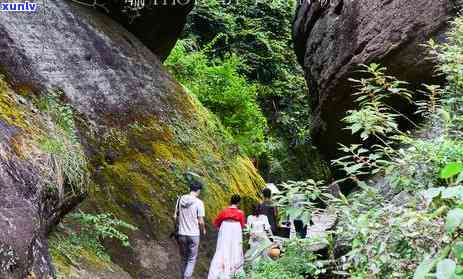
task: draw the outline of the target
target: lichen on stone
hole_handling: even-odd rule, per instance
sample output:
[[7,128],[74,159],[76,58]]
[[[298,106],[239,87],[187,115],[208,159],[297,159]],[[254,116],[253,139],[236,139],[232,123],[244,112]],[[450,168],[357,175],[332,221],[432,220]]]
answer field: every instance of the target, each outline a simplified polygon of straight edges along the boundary
[[[91,189],[88,201],[81,208],[85,211],[110,212],[118,218],[139,228],[140,232],[128,232],[132,243],[149,243],[149,246],[170,245],[169,235],[173,227],[173,214],[176,198],[189,190],[184,176],[187,171],[194,171],[200,175],[205,184],[201,197],[205,203],[207,219],[209,223],[223,207],[228,204],[230,196],[235,193],[242,194],[244,202],[243,208],[248,210],[251,203],[255,202],[264,183],[250,160],[242,155],[218,120],[211,114],[193,97],[181,90],[181,97],[169,97],[178,111],[170,111],[167,116],[156,116],[136,120],[124,127],[112,127],[103,133],[94,134],[89,130],[85,136],[89,144],[94,147],[91,151],[90,162],[94,170],[93,179],[95,186]],[[119,256],[115,261],[134,276],[140,276],[146,272],[150,273],[163,272],[167,274],[175,267],[171,264],[147,266],[141,263],[129,265],[129,259],[140,259],[141,251],[145,251],[146,247],[129,248],[119,247],[113,243],[110,248],[111,254]]]

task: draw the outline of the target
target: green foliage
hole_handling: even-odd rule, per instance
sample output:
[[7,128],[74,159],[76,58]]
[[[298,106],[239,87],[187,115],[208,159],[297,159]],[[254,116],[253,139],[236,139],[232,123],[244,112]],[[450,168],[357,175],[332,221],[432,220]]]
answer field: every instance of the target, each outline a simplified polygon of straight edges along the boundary
[[[358,97],[359,109],[351,111],[345,120],[353,133],[360,133],[363,139],[376,139],[379,143],[370,148],[361,145],[342,148],[350,154],[334,162],[343,167],[349,177],[363,187],[363,191],[350,197],[348,206],[342,205],[338,210],[341,222],[335,234],[338,239],[350,244],[351,249],[341,260],[341,271],[346,272],[354,278],[461,278],[462,271],[461,250],[463,215],[462,157],[461,124],[461,91],[463,84],[460,61],[463,53],[463,21],[457,18],[448,44],[438,46],[431,42],[432,53],[440,62],[439,70],[447,76],[448,84],[445,88],[429,85],[424,85],[427,98],[417,102],[418,111],[427,121],[419,138],[414,138],[410,135],[397,130],[397,119],[402,116],[391,110],[380,96],[376,98],[376,94],[405,92],[406,100],[410,97],[408,90],[400,89],[404,83],[398,82],[393,78],[385,76],[383,71],[376,65],[369,68],[370,79],[353,80],[360,85]],[[385,175],[384,186],[392,187],[387,194],[394,197],[390,202],[380,194],[386,189],[375,189],[366,187],[365,177],[380,171]],[[381,84],[391,84],[381,89]],[[377,164],[379,158],[382,164]]]
[[169,67],[179,81],[196,95],[203,105],[215,113],[237,142],[247,155],[252,156],[259,156],[264,150],[266,121],[256,101],[257,91],[257,86],[249,82],[238,72],[241,62],[236,55],[229,56],[222,59],[208,60],[205,49],[191,53],[187,53],[186,41],[180,41],[166,62],[166,66]]
[[96,215],[79,212],[71,214],[65,219],[64,223],[58,231],[54,233],[50,240],[50,245],[52,248],[52,254],[63,257],[72,265],[78,265],[82,250],[90,251],[92,254],[97,256],[101,261],[109,262],[110,258],[102,242],[108,239],[113,239],[119,241],[121,245],[126,247],[130,246],[129,237],[122,231],[129,231],[138,230],[134,226],[123,221],[115,218],[112,214],[106,213]]
[[[461,164],[461,155],[455,152],[452,157],[448,158],[441,167],[440,174],[440,179],[446,180],[444,186],[435,190],[431,189],[425,191],[424,194],[429,194],[429,192],[435,192],[430,205],[430,209],[439,207],[433,215],[445,214],[445,227],[447,234],[450,239],[448,245],[442,248],[433,258],[432,262],[423,262],[422,265],[427,267],[428,275],[435,267],[435,274],[436,278],[459,278],[463,277],[463,265],[461,259],[461,226],[463,223],[463,188],[460,184],[463,180],[461,176],[463,168]],[[446,113],[440,113],[446,116],[440,122],[444,131],[443,136],[446,141],[453,141],[456,150],[461,151],[461,130],[463,126],[461,121],[463,113],[461,108],[462,102],[463,75],[461,71],[461,57],[463,57],[463,23],[462,18],[457,18],[453,23],[453,28],[449,34],[449,43],[437,46],[432,40],[430,46],[432,54],[437,58],[440,63],[438,70],[447,77],[448,84],[442,92],[442,110]]]
[[445,179],[449,179],[459,174],[463,171],[463,164],[461,163],[449,163],[441,170],[440,174],[440,178]]
[[[326,201],[325,203],[336,207],[339,225],[333,235],[338,245],[350,246],[350,251],[335,261],[335,271],[340,274],[347,274],[354,278],[428,278],[432,273],[437,278],[459,278],[462,269],[461,262],[461,235],[463,220],[463,187],[459,178],[462,172],[461,163],[461,140],[450,133],[416,139],[398,130],[397,119],[403,116],[394,111],[385,102],[390,94],[403,94],[406,99],[410,99],[410,91],[400,89],[403,83],[385,75],[383,69],[373,64],[367,72],[373,77],[355,81],[362,85],[357,96],[359,109],[350,111],[345,120],[352,133],[359,133],[364,140],[375,139],[378,143],[372,146],[361,144],[340,147],[346,155],[335,161],[335,164],[342,167],[348,179],[355,181],[360,187],[361,191],[353,194],[347,199]],[[379,173],[385,174],[385,183],[391,187],[392,195],[398,195],[391,202],[380,193],[385,189],[371,188],[363,178]],[[290,203],[291,197],[304,191],[307,186],[294,184],[284,190],[281,200],[281,205],[291,209]],[[426,104],[422,102],[419,108],[433,124],[439,123],[429,112],[437,109],[439,101],[431,98],[427,101],[435,104]],[[314,209],[310,197],[305,195],[304,210],[311,213]],[[317,196],[319,184],[311,182],[310,192]],[[440,110],[450,110],[445,105]],[[399,150],[394,148],[402,144]],[[449,126],[454,127],[452,120]],[[364,119],[357,118],[360,114]]]
[[[375,174],[385,170],[390,166],[394,165],[393,158],[396,152],[392,147],[403,138],[408,138],[407,135],[400,131],[398,127],[398,119],[405,116],[399,113],[386,102],[392,98],[399,98],[410,102],[413,94],[403,86],[408,84],[385,74],[386,68],[382,67],[377,64],[362,65],[363,69],[359,71],[367,76],[360,79],[351,79],[357,86],[358,92],[354,94],[358,108],[347,112],[347,116],[342,121],[347,124],[346,129],[350,130],[352,134],[359,134],[364,143],[347,146],[341,145],[340,150],[346,155],[333,161],[333,165],[340,167],[346,174],[346,178],[339,181],[350,179],[356,182],[364,175]],[[371,146],[365,141],[373,140],[379,143]]]
[[339,183],[349,179],[355,181],[359,181],[360,176],[372,174],[376,174],[392,164],[390,161],[384,159],[386,152],[391,150],[377,144],[375,149],[368,149],[362,145],[358,144],[354,144],[350,146],[341,145],[340,150],[347,155],[333,161],[333,164],[342,168],[346,175],[346,178],[338,180]]
[[[282,245],[282,256],[275,260],[265,259],[246,265],[245,273],[235,277],[238,278],[269,279],[293,279],[316,278],[320,275],[326,273],[325,263],[319,260],[318,255],[314,254],[311,249],[316,245],[325,244],[329,244],[328,239],[311,238],[303,239],[294,238],[284,241]],[[330,194],[327,186],[321,181],[315,181],[311,179],[304,181],[288,181],[277,185],[281,192],[274,195],[274,199],[284,217],[292,220],[297,219],[301,219],[305,224],[309,224],[313,213],[319,213],[323,211],[319,206],[331,204],[337,200]]]
[[[340,218],[344,224],[338,228],[336,234],[343,236],[346,241],[350,241],[352,249],[341,260],[343,270],[347,271],[356,278],[364,278],[370,275],[376,278],[410,278],[421,259],[421,255],[434,252],[435,247],[429,245],[429,238],[432,237],[437,245],[441,245],[443,238],[439,222],[435,222],[427,217],[425,213],[419,213],[412,210],[385,202],[381,202],[361,212],[346,210]],[[361,201],[351,201],[361,203]]]
[[454,208],[449,211],[446,218],[446,228],[447,230],[450,234],[455,232],[463,223],[463,209],[459,208]]
[[458,90],[463,88],[463,78],[461,72],[461,58],[463,54],[463,17],[458,17],[451,23],[452,27],[448,35],[449,41],[444,44],[437,44],[432,40],[430,41],[429,46],[431,50],[431,56],[439,61],[438,67],[438,71],[444,75],[447,80],[447,87],[445,88],[444,99],[444,104],[453,108],[455,114],[461,114],[461,105],[463,100],[461,94]]
[[425,89],[419,92],[424,95],[426,99],[416,101],[417,109],[416,114],[419,114],[425,117],[425,119],[433,123],[439,115],[445,112],[442,107],[441,102],[441,96],[443,92],[442,87],[435,85],[424,85]]
[[436,278],[439,279],[450,279],[454,278],[456,267],[456,263],[452,260],[448,259],[444,259],[437,264],[436,271]]
[[[453,27],[449,33],[449,43],[439,45],[431,40],[429,44],[431,56],[438,61],[438,72],[445,76],[448,82],[444,88],[437,86],[425,85],[427,99],[418,102],[418,111],[428,120],[428,124],[425,128],[428,132],[427,138],[414,139],[404,136],[401,141],[408,146],[400,150],[399,166],[389,171],[391,181],[397,189],[407,189],[407,190],[428,188],[449,183],[448,177],[442,177],[441,174],[450,175],[452,171],[457,171],[452,167],[447,165],[453,162],[459,164],[463,155],[463,143],[460,139],[463,125],[462,111],[463,98],[461,93],[463,88],[461,69],[461,57],[463,57],[463,43],[461,39],[463,32],[462,18],[458,18],[452,23]],[[447,169],[442,170],[446,165]]]
[[372,136],[383,141],[387,137],[399,133],[397,120],[400,115],[393,108],[386,104],[387,100],[391,98],[401,98],[411,102],[412,93],[404,87],[407,83],[385,74],[386,68],[381,67],[377,64],[372,64],[368,66],[364,65],[365,70],[359,71],[368,74],[370,77],[363,78],[359,80],[353,79],[350,80],[358,85],[358,92],[353,95],[356,97],[355,102],[359,105],[359,109],[347,111],[347,116],[342,120],[348,125],[348,129],[354,134],[360,131],[360,137],[365,140]]
[[237,278],[268,279],[293,279],[316,278],[325,271],[322,263],[317,261],[317,256],[307,249],[308,245],[306,240],[297,239],[293,240],[290,240],[284,243],[282,251],[282,256],[277,260],[262,260],[251,266],[246,266],[246,275],[237,276]]
[[[411,101],[412,92],[402,86],[407,84],[385,74],[385,69],[373,63],[360,72],[367,74],[366,78],[352,81],[358,85],[358,91],[355,95],[359,108],[355,110],[350,110],[344,120],[352,134],[359,133],[364,143],[347,146],[341,146],[340,150],[346,155],[332,162],[333,164],[342,168],[346,174],[346,178],[339,181],[350,179],[357,182],[366,175],[382,173],[386,173],[388,182],[392,184],[397,191],[427,188],[443,182],[439,180],[439,171],[450,161],[458,161],[463,155],[463,149],[460,142],[443,136],[425,138],[414,138],[398,129],[398,119],[402,118],[417,126],[405,116],[399,113],[387,104],[388,99],[393,97]],[[436,114],[439,110],[441,114],[445,112],[438,97],[443,94],[437,86],[425,85],[426,91],[421,92],[429,92],[429,99],[418,101],[418,110],[429,122],[433,127],[441,117]],[[368,140],[374,140],[378,144],[368,145]],[[396,149],[394,148],[400,145],[404,147]]]
[[129,230],[137,230],[137,228],[121,220],[114,218],[112,214],[106,213],[96,215],[79,212],[68,215],[80,224],[80,231],[94,239],[99,240],[107,239],[107,238],[119,240],[123,246],[127,247],[130,246],[128,236],[121,232],[120,229]]
[[49,117],[50,122],[43,136],[38,141],[41,150],[51,155],[51,162],[49,162],[53,171],[54,178],[49,182],[51,189],[58,189],[61,195],[68,194],[72,195],[85,192],[89,182],[89,174],[87,160],[82,147],[78,139],[74,113],[71,107],[59,100],[62,94],[59,90],[50,93],[40,100],[38,106],[40,110],[46,113]]
[[425,200],[427,205],[432,203],[437,204],[449,204],[453,205],[463,199],[463,186],[454,186],[450,187],[440,187],[430,188],[426,190],[421,191],[420,194]]
[[[242,62],[237,68],[238,72],[244,75],[248,81],[254,84],[258,103],[268,122],[265,151],[259,158],[259,167],[263,176],[269,180],[278,182],[290,179],[298,179],[303,180],[313,176],[319,179],[326,179],[327,168],[317,156],[316,151],[311,148],[310,132],[311,128],[311,117],[310,100],[303,73],[292,48],[292,22],[297,1],[259,1],[245,0],[238,2],[208,1],[196,3],[195,9],[190,13],[184,35],[191,43],[192,49],[202,48],[206,46],[208,50],[205,54],[209,61],[214,61],[218,58],[222,60],[234,55],[240,58]],[[214,45],[209,44],[214,40]]]
[[[337,228],[332,236],[338,246],[350,251],[336,259],[332,244],[328,253],[333,263],[334,274],[346,275],[350,278],[463,278],[463,169],[462,165],[463,151],[462,131],[463,99],[463,73],[460,68],[463,55],[463,19],[456,19],[448,44],[438,46],[431,43],[432,52],[440,63],[439,70],[447,77],[448,83],[444,88],[425,84],[423,93],[426,99],[416,102],[417,110],[427,122],[420,129],[415,137],[398,129],[398,119],[411,121],[388,105],[390,97],[411,101],[412,92],[405,88],[407,84],[385,74],[385,69],[377,65],[364,66],[364,78],[353,80],[358,86],[356,97],[358,108],[350,111],[344,120],[352,134],[358,134],[364,142],[340,148],[346,155],[333,162],[344,170],[346,178],[356,182],[360,189],[348,197],[324,202],[335,208],[338,216]],[[290,207],[291,197],[309,189],[317,196],[319,185],[314,182],[308,187],[304,184],[294,184],[283,191],[281,206]],[[304,206],[311,212],[313,205],[307,193],[304,197]],[[380,173],[384,178],[375,177],[374,181],[368,179]],[[312,264],[318,261],[314,258]]]
[[263,86],[262,92],[270,96],[284,96],[291,93],[292,88],[303,92],[305,87],[300,68],[293,51],[288,51],[292,43],[291,28],[296,1],[287,1],[257,2],[250,0],[246,0],[240,3],[212,1],[198,3],[189,18],[185,33],[199,45],[204,45],[220,34],[226,34],[221,38],[208,55],[212,57],[222,57],[232,52],[243,58],[246,67],[241,69],[250,79],[258,81]]
[[278,188],[282,191],[278,194],[274,195],[274,199],[277,205],[281,208],[280,213],[291,220],[298,219],[302,220],[305,224],[309,223],[313,212],[318,211],[321,203],[326,204],[334,198],[329,192],[328,188],[323,181],[315,181],[310,179],[305,181],[289,181],[279,184]]
[[388,170],[388,180],[394,187],[397,191],[404,190],[419,190],[438,186],[444,183],[440,176],[441,170],[450,162],[455,162],[461,160],[463,153],[463,142],[447,137],[439,136],[435,138],[422,139],[402,138],[402,143],[407,145],[397,151],[400,157],[395,159],[396,165]]
[[60,128],[65,132],[69,139],[75,143],[78,142],[78,138],[76,134],[76,129],[74,119],[74,114],[72,108],[68,105],[60,101],[60,97],[64,94],[60,91],[52,91],[47,95],[43,98],[39,104],[39,108],[43,111],[47,112],[51,117],[56,124]]

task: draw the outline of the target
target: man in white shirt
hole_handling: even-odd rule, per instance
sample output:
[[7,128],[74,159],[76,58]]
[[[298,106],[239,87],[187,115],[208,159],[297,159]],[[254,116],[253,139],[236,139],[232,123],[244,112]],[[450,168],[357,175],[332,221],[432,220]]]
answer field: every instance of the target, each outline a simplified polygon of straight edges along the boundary
[[202,183],[198,181],[190,181],[190,193],[181,197],[178,201],[175,214],[175,218],[177,218],[177,209],[178,211],[178,242],[182,259],[182,270],[181,268],[182,275],[181,279],[191,279],[195,268],[197,258],[200,239],[200,230],[205,236],[206,232],[204,220],[205,214],[204,204],[198,197],[202,188]]

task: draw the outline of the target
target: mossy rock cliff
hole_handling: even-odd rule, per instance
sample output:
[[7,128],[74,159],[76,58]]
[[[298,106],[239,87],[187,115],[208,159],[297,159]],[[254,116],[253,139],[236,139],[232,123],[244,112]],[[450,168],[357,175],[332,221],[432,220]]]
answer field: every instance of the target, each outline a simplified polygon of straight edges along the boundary
[[[105,243],[113,262],[105,261],[85,249],[77,251],[79,258],[71,260],[60,252],[59,241],[52,241],[51,253],[58,273],[65,278],[177,278],[179,260],[175,244],[169,237],[173,224],[172,217],[176,196],[188,191],[183,177],[186,171],[193,171],[201,175],[206,183],[203,195],[208,221],[225,205],[232,193],[239,193],[248,200],[255,200],[264,183],[249,159],[240,155],[238,149],[218,121],[206,110],[167,73],[157,57],[135,37],[109,18],[93,10],[78,7],[62,1],[47,4],[49,9],[32,15],[6,14],[0,18],[0,66],[6,78],[2,78],[0,101],[0,143],[8,158],[8,164],[0,166],[0,178],[7,182],[9,189],[15,189],[22,185],[34,185],[34,191],[1,192],[0,199],[24,205],[13,210],[0,204],[0,212],[9,212],[11,219],[0,215],[0,221],[7,223],[16,219],[37,225],[24,227],[22,234],[0,234],[0,244],[8,244],[20,264],[10,264],[3,272],[7,278],[48,278],[54,274],[47,249],[47,235],[64,215],[83,199],[84,195],[74,189],[69,181],[64,181],[64,193],[59,189],[48,195],[46,182],[40,174],[44,169],[52,173],[56,170],[52,167],[44,168],[32,164],[42,161],[31,161],[14,150],[19,146],[11,138],[18,133],[29,139],[30,147],[19,150],[38,150],[34,153],[28,152],[33,158],[48,158],[54,155],[34,134],[47,136],[52,131],[68,128],[73,132],[63,140],[74,152],[84,151],[86,164],[81,170],[89,178],[83,190],[88,195],[79,210],[94,213],[108,212],[139,229],[129,233],[131,245],[129,249],[111,241]],[[64,119],[72,118],[66,127],[60,127],[60,121],[50,116],[50,112],[40,105],[51,96],[55,96],[54,107],[66,107]],[[197,270],[202,275],[207,269],[205,262],[214,244],[207,239],[202,243],[206,246]],[[75,196],[73,203],[63,207],[63,196],[70,193]],[[33,244],[23,248],[20,242]],[[58,240],[66,236],[53,234]],[[48,210],[42,210],[48,204],[52,205]],[[29,247],[38,247],[28,252]]]

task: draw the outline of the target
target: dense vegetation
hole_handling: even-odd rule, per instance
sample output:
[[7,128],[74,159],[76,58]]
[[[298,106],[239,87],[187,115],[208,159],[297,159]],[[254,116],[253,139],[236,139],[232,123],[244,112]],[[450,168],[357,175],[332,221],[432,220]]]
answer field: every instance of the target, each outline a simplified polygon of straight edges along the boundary
[[[206,124],[223,138],[224,145],[237,146],[239,153],[254,157],[268,179],[279,181],[295,179],[278,184],[283,193],[276,198],[282,214],[322,228],[322,233],[306,239],[291,239],[284,243],[282,257],[274,261],[262,261],[246,268],[239,278],[270,279],[337,278],[436,278],[440,279],[463,278],[463,102],[463,74],[461,64],[463,56],[463,19],[456,19],[447,44],[429,43],[430,56],[438,62],[438,73],[447,79],[446,86],[423,85],[421,91],[412,92],[407,83],[387,75],[387,69],[375,64],[361,66],[364,78],[352,79],[358,90],[355,96],[357,108],[347,112],[344,122],[350,131],[361,138],[363,143],[341,146],[339,153],[344,155],[331,163],[346,175],[336,183],[351,183],[357,186],[355,192],[346,197],[341,192],[333,193],[326,182],[305,178],[310,177],[319,178],[324,176],[325,171],[310,143],[310,109],[304,81],[291,48],[290,28],[294,2],[251,2],[229,5],[213,1],[199,3],[190,20],[184,37],[172,52],[165,64],[189,92],[220,119],[220,125],[213,116]],[[138,229],[108,213],[90,214],[79,211],[68,216],[50,236],[51,255],[62,262],[77,266],[79,257],[87,253],[96,256],[97,263],[110,263],[110,258],[103,244],[105,239],[115,239],[123,246],[130,246],[127,234]],[[57,91],[37,104],[53,125],[38,142],[43,151],[54,156],[58,177],[49,191],[64,193],[63,187],[68,187],[67,192],[82,194],[87,190],[87,162],[75,134],[75,117],[69,107],[61,103]],[[425,123],[419,125],[389,106],[391,98],[402,99],[415,105]],[[159,144],[154,146],[167,162],[185,163],[190,156],[179,155],[164,145]],[[210,177],[215,175],[223,158],[202,158],[203,164],[211,168]],[[192,136],[186,133],[182,141],[194,141],[191,145],[200,145],[205,135]],[[413,133],[399,130],[399,121],[407,121],[416,129]],[[292,208],[295,195],[305,197],[304,207]],[[129,128],[142,135],[146,127],[134,125]],[[329,219],[316,223],[313,216],[323,216]],[[118,178],[129,179],[124,171]],[[125,139],[119,133],[116,140]],[[336,227],[330,220],[336,218]],[[148,169],[158,169],[149,164]],[[235,191],[237,186],[226,190]],[[200,151],[208,149],[206,144]]]
[[[461,60],[463,56],[463,18],[454,21],[448,44],[440,45],[430,42],[430,55],[439,62],[438,73],[446,77],[447,83],[444,87],[424,85],[421,92],[413,92],[407,89],[407,84],[387,75],[387,69],[375,64],[364,66],[364,78],[351,81],[358,85],[356,97],[358,108],[348,112],[344,120],[350,130],[365,140],[363,144],[342,146],[341,150],[346,155],[334,161],[333,165],[344,170],[346,177],[338,182],[349,180],[357,184],[359,190],[347,197],[341,194],[334,196],[323,187],[318,191],[313,191],[315,181],[293,182],[298,188],[290,187],[283,193],[283,206],[292,214],[304,214],[305,218],[321,210],[338,216],[336,228],[327,231],[323,239],[308,239],[306,244],[299,242],[298,249],[305,252],[293,253],[295,241],[289,241],[286,248],[288,252],[279,260],[249,267],[252,278],[295,278],[318,277],[321,273],[328,277],[371,278],[437,278],[442,279],[463,278],[463,239],[461,234],[463,227],[463,144],[462,138],[463,126],[463,74],[461,70]],[[405,117],[387,105],[388,98],[402,98],[411,102],[416,100],[417,112],[425,118],[424,124],[417,127],[417,133],[412,134],[398,130],[398,120]],[[284,202],[295,194],[304,194],[308,203],[297,213]],[[328,251],[321,256],[311,252],[311,241],[321,242]],[[324,197],[322,204],[324,209],[314,207],[313,202],[320,204],[320,197]],[[289,276],[287,268],[280,267],[285,262],[291,267]],[[306,265],[298,265],[302,261]]]
[[206,54],[208,49],[203,50],[192,53],[187,53],[187,48],[186,41],[181,41],[173,51],[166,63],[175,73],[177,79],[189,90],[198,97],[202,104],[215,113],[220,119],[222,123],[228,130],[235,141],[245,154],[252,156],[258,156],[265,151],[265,131],[267,127],[266,121],[261,111],[256,102],[257,90],[256,85],[248,82],[238,71],[238,67],[242,64],[238,57],[233,55],[220,60],[209,61]]
[[292,48],[291,31],[292,19],[296,1],[246,1],[238,3],[217,1],[199,1],[190,16],[183,39],[179,42],[166,63],[178,80],[199,97],[200,101],[220,118],[225,126],[229,129],[246,154],[254,158],[265,178],[271,181],[281,181],[289,179],[303,179],[316,176],[322,178],[326,175],[326,169],[322,164],[310,142],[310,113],[309,98],[302,71],[299,66]]

